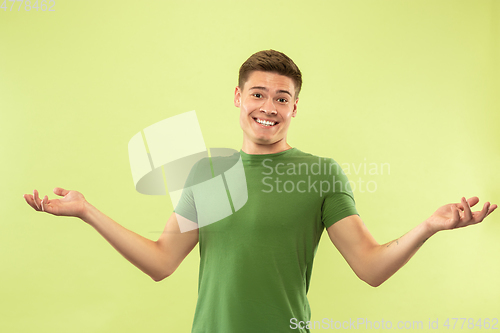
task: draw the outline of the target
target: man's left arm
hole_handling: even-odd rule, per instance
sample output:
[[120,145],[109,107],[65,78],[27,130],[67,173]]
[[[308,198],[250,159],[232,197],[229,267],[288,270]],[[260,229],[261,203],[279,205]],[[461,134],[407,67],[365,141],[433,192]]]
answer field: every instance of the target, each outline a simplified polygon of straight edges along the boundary
[[330,239],[340,252],[358,277],[370,285],[375,287],[380,285],[404,265],[417,251],[427,239],[439,231],[459,228],[479,223],[497,208],[497,204],[491,206],[489,202],[485,203],[481,211],[472,212],[471,208],[480,201],[476,196],[467,200],[463,197],[460,203],[450,204],[441,207],[426,220],[403,236],[386,244],[380,245],[372,236],[358,215],[351,215],[333,224],[327,229]]

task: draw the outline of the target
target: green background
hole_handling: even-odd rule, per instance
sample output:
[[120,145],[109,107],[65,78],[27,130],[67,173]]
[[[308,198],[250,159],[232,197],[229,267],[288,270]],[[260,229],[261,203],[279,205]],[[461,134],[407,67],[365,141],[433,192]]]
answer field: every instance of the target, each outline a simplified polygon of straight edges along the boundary
[[[272,48],[287,53],[302,69],[304,81],[296,116],[290,128],[289,143],[301,150],[359,167],[371,163],[390,163],[390,174],[349,173],[352,181],[376,182],[376,191],[354,191],[358,209],[370,231],[381,244],[398,237],[427,218],[438,206],[474,195],[499,204],[500,100],[500,0],[272,1],[56,1],[53,12],[18,9],[18,1],[12,11],[0,9],[0,146],[2,185],[0,191],[1,230],[0,332],[138,332],[142,331],[189,332],[196,303],[199,254],[197,247],[171,277],[157,284],[121,257],[99,234],[79,220],[34,212],[21,197],[35,188],[52,198],[54,186],[81,191],[91,203],[120,223],[146,237],[156,240],[173,208],[168,197],[143,196],[134,190],[128,159],[127,143],[131,137],[142,129],[165,118],[196,109],[207,147],[241,148],[242,133],[238,125],[238,110],[231,104],[239,66],[252,52]],[[342,321],[363,318],[373,321],[420,321],[439,320],[440,329],[447,318],[458,317],[479,319],[500,317],[499,253],[500,211],[478,226],[438,234],[427,242],[408,265],[377,289],[359,281],[324,233],[317,256],[309,296],[314,320],[325,318]]]

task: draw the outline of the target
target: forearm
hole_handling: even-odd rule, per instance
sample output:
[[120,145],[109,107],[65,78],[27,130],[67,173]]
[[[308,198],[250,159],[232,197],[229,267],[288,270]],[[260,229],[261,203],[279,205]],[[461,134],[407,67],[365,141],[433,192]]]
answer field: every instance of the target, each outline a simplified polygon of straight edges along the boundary
[[366,250],[362,267],[359,268],[362,279],[373,286],[377,286],[384,282],[409,261],[411,257],[415,254],[425,241],[435,233],[429,229],[425,221],[403,236],[386,244],[374,246]]
[[472,212],[469,208],[478,203],[479,199],[475,196],[467,200],[463,197],[461,203],[445,205],[441,207],[425,221],[403,236],[391,242],[381,245],[372,236],[359,216],[355,215],[348,216],[328,227],[328,234],[333,243],[339,250],[358,277],[372,286],[378,286],[400,269],[414,255],[427,239],[439,231],[459,228],[478,223],[495,210],[498,205],[490,205],[489,201],[484,204],[482,211]]
[[121,254],[130,262],[156,281],[160,280],[169,274],[165,272],[166,267],[165,262],[165,255],[158,246],[156,242],[141,236],[129,230],[117,223],[90,204],[86,203],[86,207],[85,212],[81,218],[95,229]]

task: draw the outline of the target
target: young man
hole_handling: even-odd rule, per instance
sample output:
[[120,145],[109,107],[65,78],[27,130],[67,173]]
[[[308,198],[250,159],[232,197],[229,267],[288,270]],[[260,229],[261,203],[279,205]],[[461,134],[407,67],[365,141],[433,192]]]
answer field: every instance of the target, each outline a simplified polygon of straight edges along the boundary
[[29,205],[36,210],[58,215],[79,217],[92,226],[129,261],[157,281],[170,276],[199,241],[200,248],[200,269],[199,294],[192,332],[308,332],[307,328],[293,323],[310,320],[310,308],[306,297],[312,271],[312,264],[321,234],[325,228],[330,238],[359,278],[373,286],[380,285],[406,263],[426,240],[438,231],[463,227],[480,222],[498,207],[485,202],[482,211],[471,212],[471,207],[479,203],[477,197],[440,207],[432,216],[399,239],[383,245],[378,244],[369,232],[356,211],[352,192],[345,176],[335,161],[308,154],[290,146],[286,138],[291,119],[297,112],[298,96],[302,83],[300,71],[290,58],[279,52],[271,50],[255,53],[240,67],[240,78],[234,94],[234,105],[240,109],[240,125],[243,131],[243,144],[240,153],[244,167],[249,200],[242,208],[220,221],[185,233],[180,232],[176,216],[197,209],[193,200],[182,200],[170,218],[161,237],[155,242],[138,235],[122,227],[87,202],[81,193],[58,188],[53,191],[64,198],[51,200],[46,196],[41,200],[36,189],[33,194],[24,196]]

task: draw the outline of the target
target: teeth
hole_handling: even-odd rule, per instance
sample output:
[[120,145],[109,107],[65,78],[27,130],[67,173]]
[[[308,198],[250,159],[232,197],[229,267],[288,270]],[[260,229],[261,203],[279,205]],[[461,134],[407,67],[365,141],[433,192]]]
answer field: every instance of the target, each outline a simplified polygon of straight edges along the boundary
[[264,120],[256,119],[256,123],[257,122],[266,126],[271,126],[275,124],[275,122],[272,122]]

